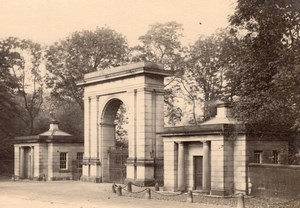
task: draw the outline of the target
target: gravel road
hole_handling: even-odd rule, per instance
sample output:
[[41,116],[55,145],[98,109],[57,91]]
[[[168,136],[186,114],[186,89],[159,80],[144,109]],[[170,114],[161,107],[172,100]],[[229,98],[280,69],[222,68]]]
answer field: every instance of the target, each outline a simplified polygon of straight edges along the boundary
[[[122,197],[112,192],[112,184],[106,183],[87,183],[76,181],[59,181],[51,182],[29,181],[16,181],[0,180],[0,208],[85,208],[99,208],[103,207],[112,208],[151,208],[155,207],[170,208],[222,208],[237,207],[237,198],[217,198],[204,196],[196,193],[194,196],[194,203],[186,203],[187,194],[183,194],[176,196],[166,196],[167,193],[157,192],[159,193],[151,192],[151,199],[145,199],[145,192],[141,191],[145,188],[133,187],[133,192],[142,192],[140,193],[129,193],[124,190]],[[300,198],[298,199],[286,202],[282,199],[270,198],[255,198],[247,197],[245,200],[246,208],[264,208],[268,207],[275,208],[291,208],[300,207]]]

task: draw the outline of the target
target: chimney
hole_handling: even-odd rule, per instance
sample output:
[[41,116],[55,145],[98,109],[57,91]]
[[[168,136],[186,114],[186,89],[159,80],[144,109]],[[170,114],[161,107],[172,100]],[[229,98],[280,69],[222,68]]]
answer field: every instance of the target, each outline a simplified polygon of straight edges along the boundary
[[232,106],[229,102],[219,102],[217,105],[217,113],[216,118],[231,118],[232,116],[231,112]]
[[51,120],[49,131],[52,131],[59,130],[58,123],[59,125],[59,122],[55,120]]

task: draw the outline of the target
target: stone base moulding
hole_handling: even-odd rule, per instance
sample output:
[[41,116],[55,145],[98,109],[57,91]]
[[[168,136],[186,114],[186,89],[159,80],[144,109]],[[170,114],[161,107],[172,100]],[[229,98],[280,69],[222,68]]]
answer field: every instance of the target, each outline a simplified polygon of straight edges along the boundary
[[145,180],[139,179],[134,179],[129,178],[125,179],[125,184],[128,184],[130,182],[137,186],[145,187],[148,186],[155,186],[156,181],[154,180],[156,179],[149,179]]
[[85,182],[101,183],[102,183],[102,177],[98,177],[86,176],[81,176],[80,181]]

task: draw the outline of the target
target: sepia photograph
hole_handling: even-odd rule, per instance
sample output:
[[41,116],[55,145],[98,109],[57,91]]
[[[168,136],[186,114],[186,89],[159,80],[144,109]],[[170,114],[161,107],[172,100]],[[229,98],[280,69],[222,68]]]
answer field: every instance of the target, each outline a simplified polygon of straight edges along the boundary
[[175,208],[183,206],[187,208],[300,208],[300,0],[87,0],[0,0],[0,208],[9,208]]

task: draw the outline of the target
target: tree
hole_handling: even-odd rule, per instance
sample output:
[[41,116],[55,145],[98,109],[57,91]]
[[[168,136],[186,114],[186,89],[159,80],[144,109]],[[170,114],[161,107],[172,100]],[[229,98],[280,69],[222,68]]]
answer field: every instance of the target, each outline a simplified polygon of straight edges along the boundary
[[[192,104],[192,117],[190,123],[197,125],[200,121],[204,121],[215,115],[215,105],[217,100],[229,100],[231,97],[231,87],[233,82],[229,79],[230,71],[234,70],[234,66],[232,63],[234,59],[235,49],[238,42],[236,38],[230,35],[230,31],[226,29],[224,30],[220,30],[210,36],[204,37],[200,37],[194,44],[190,46],[188,59],[186,61],[186,66],[181,81],[182,86],[190,104]],[[197,116],[196,107],[203,105],[202,112],[203,116],[202,117]]]
[[78,103],[78,104],[83,112],[83,89],[76,87],[76,82],[82,80],[85,74],[90,72],[102,70],[112,67],[118,66],[127,62],[128,48],[126,40],[122,35],[111,29],[107,28],[98,28],[94,31],[89,31],[85,30],[80,32],[75,32],[66,39],[56,43],[49,47],[46,52],[46,68],[48,72],[47,81],[47,86],[52,89],[52,95],[57,98],[66,100],[71,99]]
[[71,100],[65,100],[57,99],[56,97],[52,97],[49,95],[45,97],[45,102],[44,102],[42,110],[44,115],[43,117],[39,117],[40,121],[41,122],[45,123],[47,128],[42,130],[44,126],[43,124],[41,127],[41,132],[45,131],[49,129],[49,125],[50,119],[58,120],[59,124],[59,128],[64,131],[71,134],[78,139],[82,139],[82,141],[84,137],[83,124],[83,113],[81,113],[81,111],[80,107],[75,101]]
[[42,50],[41,45],[33,42],[29,40],[21,40],[17,38],[9,38],[2,41],[2,45],[5,49],[7,53],[13,55],[13,58],[7,61],[7,68],[10,74],[5,76],[11,76],[15,82],[15,86],[17,97],[14,98],[18,104],[20,109],[21,108],[25,110],[18,110],[18,116],[22,119],[24,123],[28,125],[28,129],[27,134],[33,134],[34,130],[34,119],[38,116],[41,106],[43,102],[43,82],[41,73],[40,69],[40,65],[42,60]]
[[[150,25],[150,29],[146,33],[145,35],[138,37],[142,44],[131,49],[133,56],[132,61],[149,61],[163,64],[165,69],[169,70],[173,70],[177,75],[182,74],[178,71],[182,70],[182,66],[184,63],[185,48],[182,45],[180,39],[183,35],[183,29],[182,25],[176,22],[172,21],[172,22],[161,23],[157,23]],[[176,106],[176,98],[175,94],[178,89],[178,78],[179,77],[175,76],[167,80],[167,83],[165,87],[165,102],[167,111],[165,116],[168,118],[168,123],[173,125],[180,121],[182,116],[182,111],[180,107]]]
[[15,61],[20,60],[20,58],[18,54],[10,51],[8,46],[6,42],[4,41],[0,41],[0,132],[2,132],[6,136],[10,134],[10,130],[12,126],[12,122],[14,117],[16,116],[15,112],[16,106],[16,104],[13,98],[14,90],[17,86],[17,82],[11,74],[10,71],[10,63],[17,62]]
[[300,114],[300,104],[298,87],[300,82],[299,77],[299,58],[300,10],[300,5],[298,1],[294,0],[267,1],[257,0],[239,0],[237,6],[235,13],[231,18],[231,23],[240,34],[244,34],[242,37],[242,53],[236,61],[238,68],[237,72],[233,76],[235,77],[236,89],[235,94],[240,98],[236,105],[237,117],[254,127],[255,129],[288,130],[298,125]]

